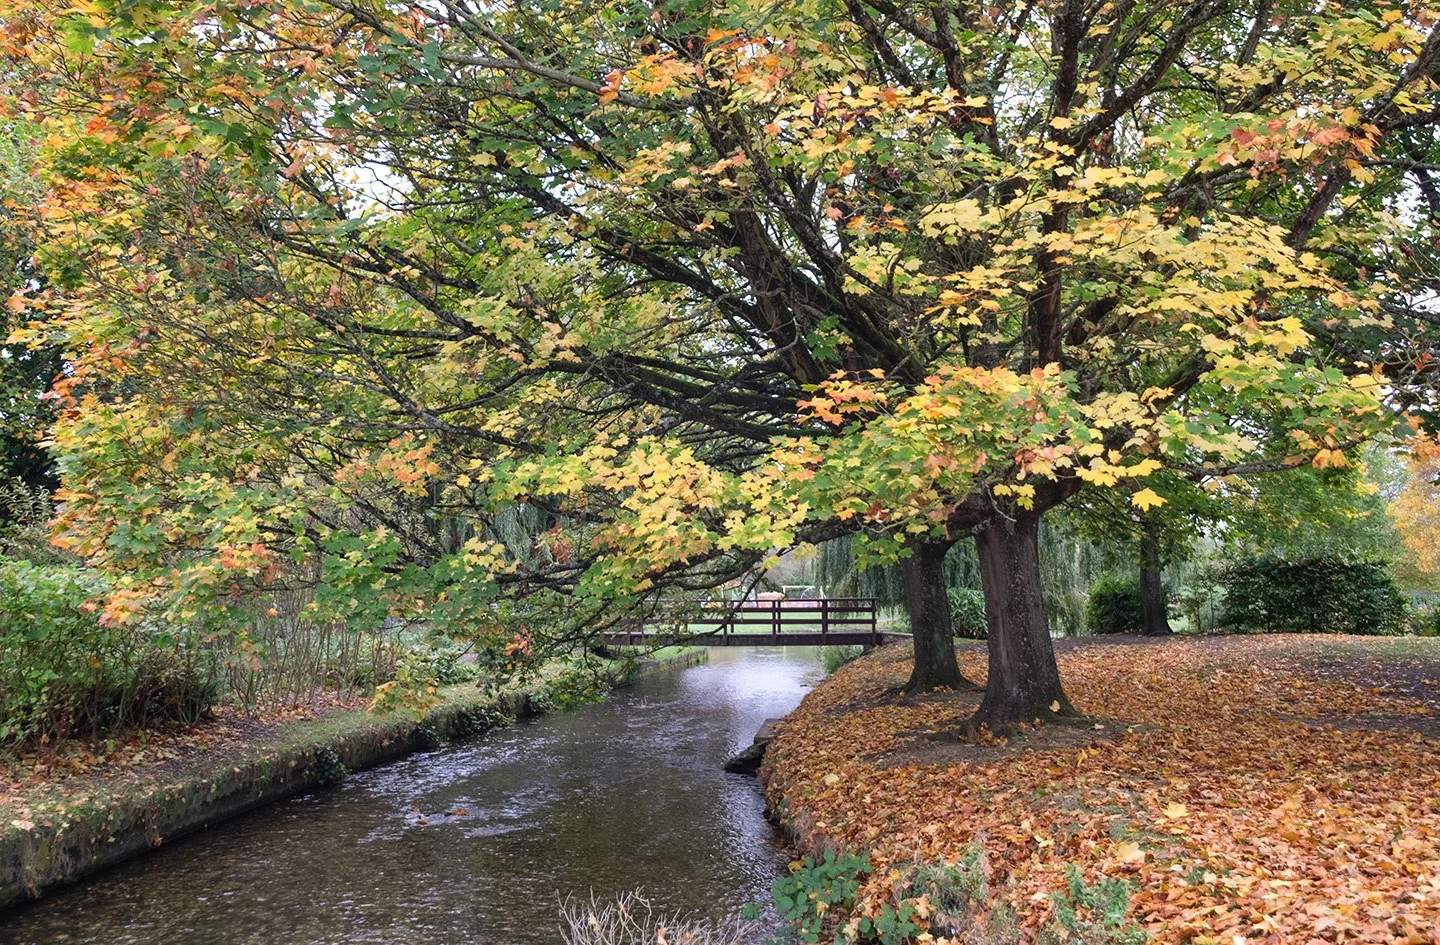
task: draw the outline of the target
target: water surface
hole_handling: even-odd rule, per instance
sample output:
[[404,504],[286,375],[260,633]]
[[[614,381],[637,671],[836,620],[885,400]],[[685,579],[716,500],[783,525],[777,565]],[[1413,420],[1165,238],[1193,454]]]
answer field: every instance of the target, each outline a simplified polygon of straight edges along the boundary
[[765,718],[786,714],[821,676],[813,649],[712,649],[709,663],[620,690],[609,702],[517,724],[466,744],[451,746],[352,776],[341,786],[279,803],[167,846],[0,918],[0,942],[34,945],[339,945],[344,942],[395,945],[523,945],[558,942],[555,913],[563,895],[612,894],[641,887],[661,909],[717,917],[737,912],[745,902],[767,900],[769,884],[785,864],[753,779],[722,772],[722,760],[748,744]]

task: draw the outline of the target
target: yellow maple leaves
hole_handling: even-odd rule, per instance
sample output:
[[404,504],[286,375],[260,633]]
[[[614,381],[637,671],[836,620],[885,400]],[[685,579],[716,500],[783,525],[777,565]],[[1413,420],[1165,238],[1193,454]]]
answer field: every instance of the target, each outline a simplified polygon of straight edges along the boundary
[[1131,504],[1143,511],[1148,511],[1152,508],[1164,505],[1166,500],[1151,489],[1145,488],[1133,493],[1131,497]]

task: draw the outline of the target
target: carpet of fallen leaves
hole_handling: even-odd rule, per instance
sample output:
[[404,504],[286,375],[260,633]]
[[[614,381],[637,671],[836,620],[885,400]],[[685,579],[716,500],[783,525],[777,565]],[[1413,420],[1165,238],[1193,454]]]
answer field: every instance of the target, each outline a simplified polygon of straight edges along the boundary
[[[1058,641],[1063,682],[1086,723],[1032,727],[1007,740],[967,745],[933,737],[958,728],[978,703],[974,694],[946,693],[911,699],[896,694],[910,667],[906,648],[884,648],[833,675],[784,722],[767,764],[767,790],[812,841],[868,850],[877,866],[958,858],[968,843],[983,840],[998,892],[1016,911],[1029,937],[1050,921],[1050,892],[1064,889],[1064,866],[1074,862],[1090,881],[1101,873],[1133,882],[1132,917],[1159,943],[1440,943],[1440,659],[1440,641],[1284,636]],[[971,679],[984,679],[983,649],[964,651],[961,666]]]
[[131,785],[170,775],[213,756],[216,751],[238,749],[267,737],[285,723],[363,707],[367,701],[353,694],[321,693],[305,703],[251,713],[223,707],[198,724],[134,730],[109,740],[66,740],[56,744],[35,745],[18,754],[0,758],[0,829],[7,825],[26,829],[89,799],[99,790],[111,795]]

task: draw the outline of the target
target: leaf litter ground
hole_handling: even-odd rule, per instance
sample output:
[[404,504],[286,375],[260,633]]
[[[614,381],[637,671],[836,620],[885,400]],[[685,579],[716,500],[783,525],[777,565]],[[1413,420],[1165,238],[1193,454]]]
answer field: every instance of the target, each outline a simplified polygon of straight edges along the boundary
[[[1064,868],[1073,862],[1091,882],[1103,874],[1132,883],[1132,917],[1159,943],[1440,942],[1440,640],[1279,635],[1266,637],[1114,638],[1057,641],[1062,677],[1074,704],[1089,717],[1082,725],[1033,725],[1011,738],[964,744],[951,738],[979,703],[974,693],[943,693],[908,699],[897,694],[911,666],[908,647],[886,647],[833,675],[782,726],[767,765],[767,791],[809,843],[868,850],[877,866],[870,893],[881,897],[891,866],[959,859],[974,841],[983,843],[997,896],[1014,911],[1026,942],[1053,923],[1052,893],[1065,889]],[[961,664],[969,678],[984,680],[984,648],[966,647]]]

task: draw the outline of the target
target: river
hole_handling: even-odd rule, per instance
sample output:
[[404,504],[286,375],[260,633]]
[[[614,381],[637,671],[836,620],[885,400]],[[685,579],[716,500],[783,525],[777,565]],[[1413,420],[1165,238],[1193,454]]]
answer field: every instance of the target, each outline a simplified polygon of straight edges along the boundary
[[710,663],[642,681],[600,704],[519,723],[468,743],[450,746],[351,776],[340,786],[282,802],[175,842],[0,918],[0,942],[34,945],[351,945],[551,945],[559,941],[556,914],[565,895],[609,895],[641,887],[661,910],[717,917],[738,912],[745,902],[767,902],[769,885],[786,863],[753,779],[721,771],[723,760],[748,744],[765,718],[786,714],[822,676],[813,649],[712,649]]

